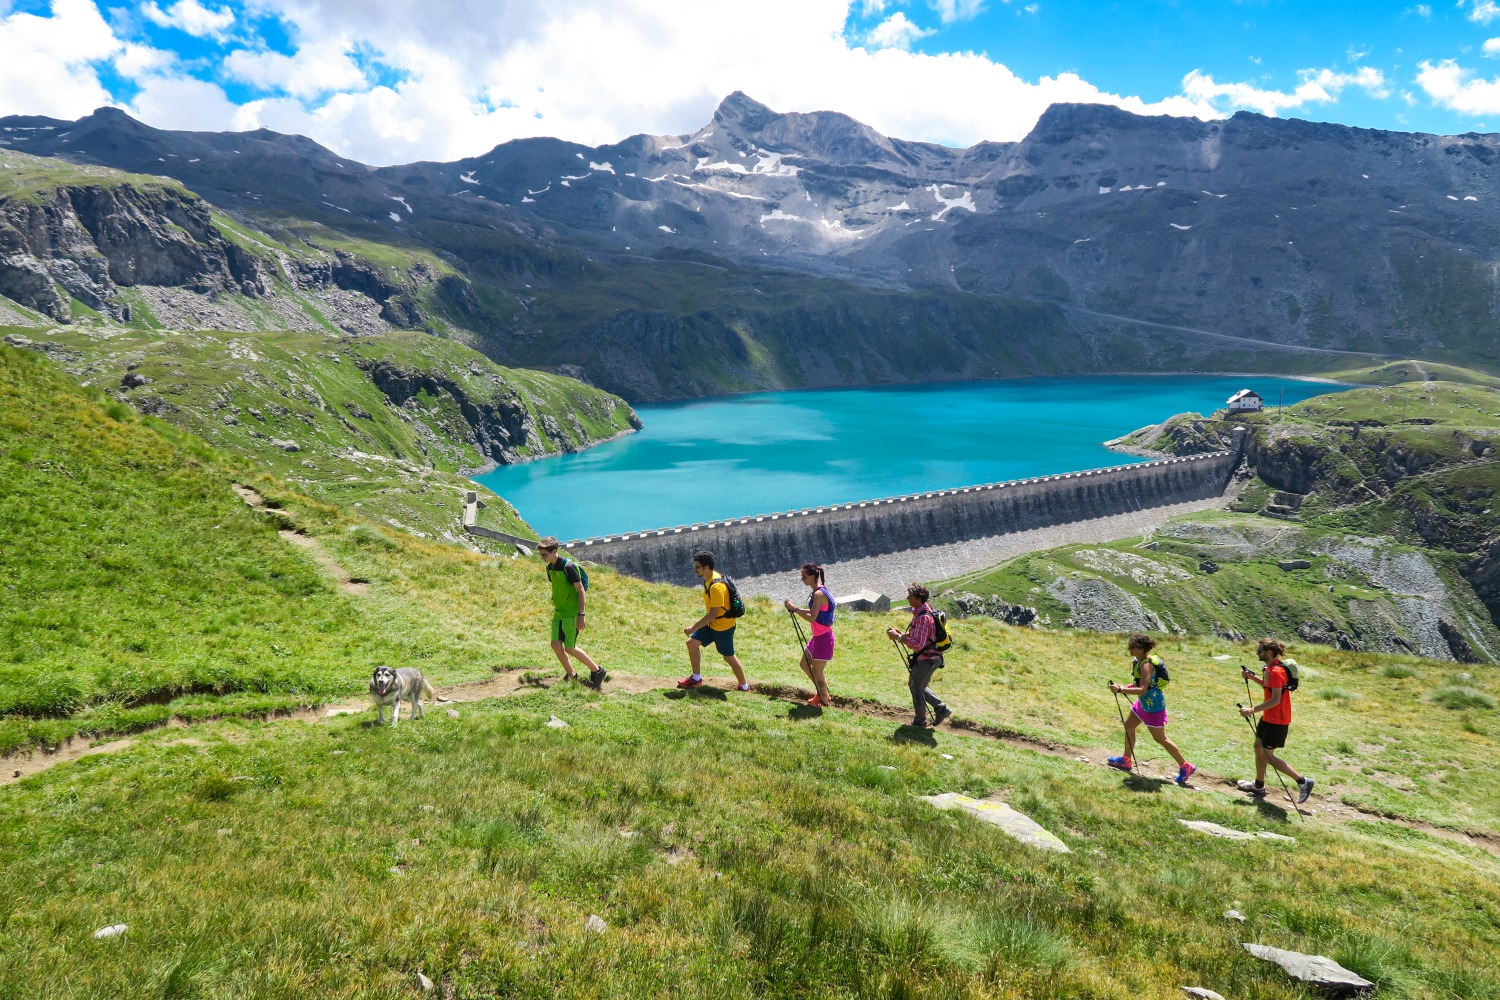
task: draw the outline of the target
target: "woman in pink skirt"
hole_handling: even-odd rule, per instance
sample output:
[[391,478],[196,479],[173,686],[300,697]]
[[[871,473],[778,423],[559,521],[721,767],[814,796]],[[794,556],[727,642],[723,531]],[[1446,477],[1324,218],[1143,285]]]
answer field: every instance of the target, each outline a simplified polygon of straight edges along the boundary
[[808,562],[801,567],[801,581],[812,589],[807,609],[797,607],[789,600],[783,602],[787,610],[809,622],[811,629],[811,638],[806,645],[800,664],[803,671],[812,680],[816,692],[807,704],[822,707],[831,707],[832,703],[825,676],[826,667],[833,657],[835,643],[833,630],[835,601],[825,585],[824,568]]

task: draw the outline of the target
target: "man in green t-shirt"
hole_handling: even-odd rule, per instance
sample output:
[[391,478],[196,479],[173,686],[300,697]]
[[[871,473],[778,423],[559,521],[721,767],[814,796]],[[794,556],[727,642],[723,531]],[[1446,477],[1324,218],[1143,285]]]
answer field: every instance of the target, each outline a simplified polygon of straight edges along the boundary
[[573,680],[578,677],[570,661],[570,656],[590,669],[589,683],[598,689],[608,675],[585,651],[577,647],[577,634],[586,628],[586,589],[581,571],[576,562],[561,555],[557,538],[549,536],[540,540],[537,551],[546,564],[546,574],[551,587],[553,610],[549,636],[551,647],[565,670],[566,679]]

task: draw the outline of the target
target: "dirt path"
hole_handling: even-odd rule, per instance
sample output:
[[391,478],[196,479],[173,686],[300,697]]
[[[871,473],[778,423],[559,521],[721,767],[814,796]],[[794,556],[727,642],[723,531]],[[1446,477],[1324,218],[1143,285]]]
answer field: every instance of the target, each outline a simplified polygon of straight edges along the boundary
[[[938,735],[998,741],[1012,747],[1071,760],[1082,766],[1106,767],[1107,750],[1095,747],[1081,747],[1013,731],[1000,726],[955,715],[942,731],[919,730],[905,726],[911,710],[871,700],[834,696],[834,709],[892,722],[899,727],[895,738],[937,746]],[[1351,805],[1320,794],[1300,808],[1305,817],[1340,823],[1361,820],[1383,821],[1484,850],[1500,857],[1500,834],[1481,831],[1459,831]],[[426,711],[443,712],[454,706],[488,699],[510,697],[562,684],[561,677],[536,678],[538,670],[517,669],[500,672],[493,677],[443,688],[438,702],[425,704]],[[0,787],[57,765],[91,755],[118,752],[132,746],[137,740],[126,738],[91,746],[84,740],[74,740],[53,752],[42,751],[0,758]],[[368,715],[371,705],[365,697],[280,713],[263,719],[269,725],[288,721],[316,724],[345,715]],[[673,678],[611,673],[603,688],[606,695],[636,695],[676,689]],[[784,684],[752,684],[751,693],[790,704],[792,712],[812,718],[824,710],[804,706],[813,691]],[[1168,757],[1140,760],[1135,773],[1121,778],[1125,783],[1171,785],[1175,772]],[[1219,794],[1243,799],[1233,780],[1199,770],[1180,794]],[[1294,805],[1275,784],[1265,797],[1265,808],[1283,813],[1294,824]],[[734,689],[726,682],[708,682],[699,690],[717,697]],[[198,723],[172,722],[172,728],[192,728],[215,720]]]
[[[296,528],[284,527],[279,530],[280,538],[304,550],[336,584],[342,592],[365,597],[371,590],[369,582],[352,576],[322,544],[318,539]],[[263,496],[254,490],[239,484],[233,484],[233,489],[248,506],[257,511],[264,512],[272,511]],[[275,509],[275,515],[287,521],[293,520],[294,515],[287,511]]]

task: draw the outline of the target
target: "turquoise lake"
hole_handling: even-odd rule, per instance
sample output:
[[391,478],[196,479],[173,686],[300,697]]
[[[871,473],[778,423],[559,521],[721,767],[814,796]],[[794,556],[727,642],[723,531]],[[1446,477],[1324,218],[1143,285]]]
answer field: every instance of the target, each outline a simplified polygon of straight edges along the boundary
[[573,539],[1140,462],[1104,448],[1101,443],[1182,412],[1212,413],[1239,388],[1253,388],[1273,406],[1282,399],[1288,404],[1341,388],[1327,384],[1264,377],[1180,376],[1101,376],[759,393],[636,407],[645,429],[580,453],[498,468],[475,478],[513,504],[539,533]]

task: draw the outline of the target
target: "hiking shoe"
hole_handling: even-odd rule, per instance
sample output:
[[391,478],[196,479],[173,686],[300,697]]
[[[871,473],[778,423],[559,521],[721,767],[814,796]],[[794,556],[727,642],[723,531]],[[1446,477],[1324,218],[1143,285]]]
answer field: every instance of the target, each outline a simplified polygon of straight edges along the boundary
[[680,689],[690,689],[702,686],[704,682],[701,677],[694,679],[691,675],[678,681],[676,686]]
[[1190,779],[1197,769],[1192,763],[1184,763],[1179,769],[1175,781],[1179,786],[1186,786],[1188,779]]
[[1240,779],[1237,783],[1237,787],[1242,791],[1257,796],[1265,796],[1267,787],[1263,784],[1258,785],[1252,781]]
[[1107,759],[1106,764],[1112,768],[1123,771],[1132,771],[1134,764],[1133,759],[1125,756],[1112,756]]
[[589,684],[597,689],[602,688],[602,684],[608,675],[606,670],[601,667],[592,671],[590,675]]
[[934,717],[931,723],[931,728],[936,728],[951,717],[953,713],[951,709],[945,705],[937,709]]
[[927,728],[926,718],[922,717],[917,717],[907,725],[911,728]]
[[1314,780],[1310,777],[1304,777],[1303,781],[1299,783],[1299,794],[1297,800],[1299,804],[1307,801],[1312,791],[1314,784]]

